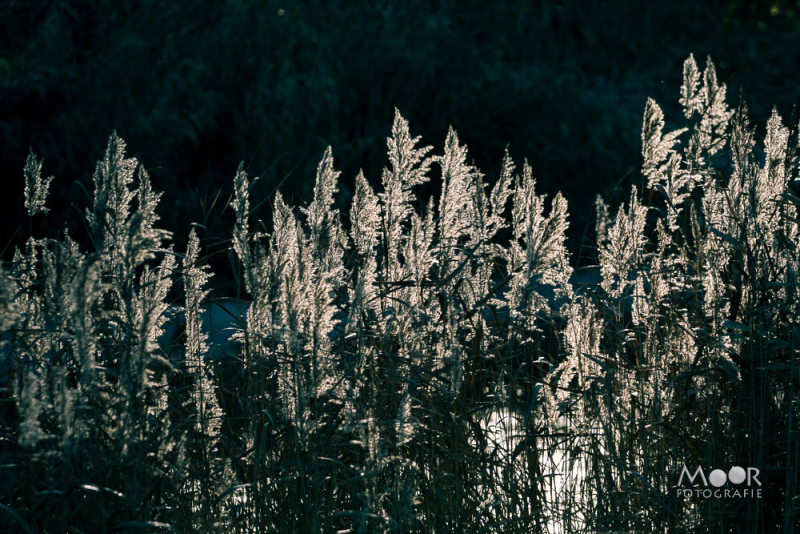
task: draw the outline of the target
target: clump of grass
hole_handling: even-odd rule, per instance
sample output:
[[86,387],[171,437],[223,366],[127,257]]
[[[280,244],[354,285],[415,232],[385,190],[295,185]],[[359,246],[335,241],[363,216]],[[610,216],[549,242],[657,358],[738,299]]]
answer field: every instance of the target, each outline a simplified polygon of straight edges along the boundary
[[[124,156],[125,144],[114,134],[94,176],[93,204],[84,215],[94,249],[83,252],[66,233],[59,239],[30,239],[3,275],[0,296],[3,360],[11,369],[8,387],[15,414],[2,422],[0,513],[18,529],[33,531],[409,532],[509,532],[734,531],[792,532],[798,525],[796,424],[798,256],[797,135],[773,112],[760,156],[744,105],[731,112],[710,61],[702,72],[691,56],[685,63],[681,97],[686,127],[665,134],[663,111],[650,99],[644,108],[642,181],[612,219],[603,198],[597,200],[596,280],[580,282],[567,261],[567,200],[538,194],[531,165],[518,169],[508,153],[491,189],[452,128],[439,155],[422,146],[405,119],[396,112],[380,192],[359,172],[349,217],[335,206],[338,174],[329,148],[318,165],[312,203],[296,210],[277,194],[270,226],[250,222],[253,182],[241,166],[234,179],[232,245],[250,301],[245,322],[223,304],[212,310],[199,238],[192,229],[185,255],[166,245],[169,234],[157,228],[157,194],[139,163]],[[681,466],[760,468],[763,499],[689,501],[675,496]],[[29,217],[45,210],[47,184],[33,155],[26,166]],[[441,169],[442,192],[419,211],[414,189],[427,182],[432,166]],[[185,299],[178,304],[167,302],[170,287],[180,278]],[[232,317],[218,322],[215,314],[228,311]]]

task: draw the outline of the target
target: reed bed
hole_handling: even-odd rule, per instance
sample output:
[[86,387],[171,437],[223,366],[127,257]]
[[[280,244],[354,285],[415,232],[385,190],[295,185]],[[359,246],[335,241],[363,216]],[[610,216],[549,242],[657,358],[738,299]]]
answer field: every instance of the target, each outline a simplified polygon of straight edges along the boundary
[[[58,239],[34,237],[0,273],[2,420],[0,435],[0,523],[12,532],[423,532],[427,533],[794,532],[800,529],[798,448],[799,327],[798,130],[774,113],[763,136],[750,127],[744,102],[732,111],[710,61],[701,71],[692,56],[685,61],[681,99],[684,127],[667,132],[660,106],[648,99],[643,119],[641,183],[631,187],[629,200],[614,208],[598,196],[595,235],[585,241],[595,264],[573,273],[565,242],[569,224],[566,199],[538,195],[532,168],[505,155],[497,182],[488,187],[452,128],[439,155],[421,144],[398,111],[387,142],[388,160],[379,189],[359,173],[352,207],[343,215],[334,203],[338,174],[329,148],[318,165],[312,202],[295,209],[278,194],[272,199],[251,198],[253,180],[239,167],[229,207],[237,214],[229,257],[248,304],[210,296],[201,225],[190,230],[187,251],[175,251],[155,212],[160,198],[139,162],[125,156],[125,143],[114,134],[94,174],[94,189],[83,219],[91,247],[86,251],[65,231]],[[730,472],[731,467],[756,468],[761,498],[679,497],[682,467]],[[46,216],[49,179],[42,179],[42,164],[32,153],[25,168],[25,207],[31,218]],[[414,189],[441,174],[442,194],[423,205]],[[270,201],[272,222],[251,221],[252,206]]]

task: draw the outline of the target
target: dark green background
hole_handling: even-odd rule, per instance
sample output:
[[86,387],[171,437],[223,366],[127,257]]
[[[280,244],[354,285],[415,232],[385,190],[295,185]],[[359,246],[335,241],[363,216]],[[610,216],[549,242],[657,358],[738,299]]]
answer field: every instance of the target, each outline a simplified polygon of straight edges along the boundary
[[[178,249],[182,250],[192,221],[207,225],[204,240],[221,289],[231,277],[226,253],[233,214],[226,207],[236,167],[243,160],[252,175],[263,176],[254,194],[263,200],[279,189],[296,203],[308,202],[316,165],[326,145],[331,145],[342,177],[338,201],[348,207],[355,173],[362,167],[371,183],[378,187],[395,106],[410,121],[412,132],[440,151],[449,124],[455,127],[478,167],[493,181],[507,144],[518,164],[528,157],[543,192],[564,191],[571,207],[570,249],[576,254],[588,226],[587,245],[593,237],[592,219],[595,192],[618,202],[631,183],[639,183],[641,115],[648,95],[664,106],[669,126],[682,126],[678,103],[682,61],[693,51],[701,67],[710,53],[735,105],[741,89],[756,123],[763,125],[774,103],[787,118],[800,92],[800,2],[603,2],[581,1],[338,2],[147,0],[137,2],[6,0],[0,4],[0,179],[3,185],[0,243],[6,260],[29,233],[22,202],[22,169],[29,147],[45,159],[44,173],[55,175],[50,217],[36,216],[36,232],[55,234],[66,222],[79,240],[84,233],[78,214],[89,201],[77,182],[90,189],[92,170],[114,128],[128,142],[129,154],[139,158],[164,196],[160,212],[165,227],[173,231]],[[255,217],[269,220],[269,202],[263,203]],[[435,183],[419,192],[423,197],[439,190]]]

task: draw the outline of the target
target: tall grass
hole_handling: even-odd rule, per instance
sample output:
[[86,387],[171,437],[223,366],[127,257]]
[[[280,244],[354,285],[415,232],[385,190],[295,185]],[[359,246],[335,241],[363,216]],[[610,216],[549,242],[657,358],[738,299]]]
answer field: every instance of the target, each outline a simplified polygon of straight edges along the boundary
[[[194,229],[183,254],[166,245],[170,236],[157,227],[158,192],[115,134],[95,172],[93,201],[84,216],[94,249],[82,252],[65,231],[62,239],[30,239],[1,274],[0,315],[6,383],[0,445],[0,513],[11,530],[37,532],[184,531],[267,532],[792,532],[800,526],[798,511],[798,264],[797,127],[787,128],[775,112],[758,146],[743,103],[732,112],[710,61],[702,71],[691,56],[685,63],[681,99],[686,127],[665,134],[663,112],[652,99],[646,103],[642,134],[642,183],[616,212],[598,197],[596,251],[593,281],[572,273],[566,246],[567,200],[538,194],[532,168],[505,155],[497,181],[489,188],[452,128],[439,155],[422,145],[398,111],[387,144],[389,158],[379,193],[359,172],[349,216],[341,215],[334,204],[338,176],[330,148],[318,164],[312,202],[298,210],[276,195],[271,224],[250,221],[253,181],[241,166],[234,179],[232,249],[250,302],[245,319],[208,298],[209,271]],[[682,466],[759,468],[763,498],[678,498],[676,488]],[[25,168],[27,209],[31,218],[45,211],[49,181],[41,178],[41,164],[32,154]],[[442,193],[420,209],[414,189],[429,181],[432,167],[441,171]],[[229,336],[237,344],[233,354],[215,352]],[[228,310],[221,336],[213,318]],[[167,300],[179,283],[180,302]]]

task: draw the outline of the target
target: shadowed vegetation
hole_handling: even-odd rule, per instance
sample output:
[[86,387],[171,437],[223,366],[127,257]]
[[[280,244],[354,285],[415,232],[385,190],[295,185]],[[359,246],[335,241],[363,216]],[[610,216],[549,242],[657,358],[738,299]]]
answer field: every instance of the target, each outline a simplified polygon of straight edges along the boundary
[[[310,200],[316,158],[331,144],[344,170],[336,202],[341,210],[350,204],[359,167],[373,183],[384,165],[382,142],[394,108],[400,109],[425,139],[442,139],[451,123],[471,149],[471,157],[493,182],[505,148],[529,158],[543,192],[553,195],[561,189],[572,207],[569,247],[574,261],[589,228],[595,193],[614,190],[614,201],[621,202],[638,178],[638,136],[641,110],[648,95],[667,105],[668,117],[679,117],[674,90],[679,82],[675,66],[692,51],[701,59],[710,54],[734,96],[745,86],[755,123],[763,128],[774,102],[787,117],[796,101],[800,82],[790,51],[800,47],[797,2],[682,2],[643,6],[641,2],[543,1],[531,2],[347,2],[207,1],[7,0],[0,11],[0,181],[16,184],[29,147],[46,160],[49,172],[59,177],[51,201],[53,216],[39,229],[54,238],[68,219],[77,242],[88,245],[74,206],[84,205],[92,167],[109,132],[116,129],[147,165],[156,187],[165,193],[160,212],[164,227],[174,233],[177,247],[186,248],[187,220],[205,224],[198,232],[216,274],[210,284],[230,294],[235,285],[226,252],[230,242],[229,179],[242,158],[250,174],[263,177],[256,189],[259,198],[270,198],[277,189],[297,202]],[[3,199],[0,244],[9,244],[4,260],[25,240],[22,189],[11,187]],[[437,174],[418,194],[423,201],[440,190]],[[271,218],[268,201],[256,208],[255,218]]]

